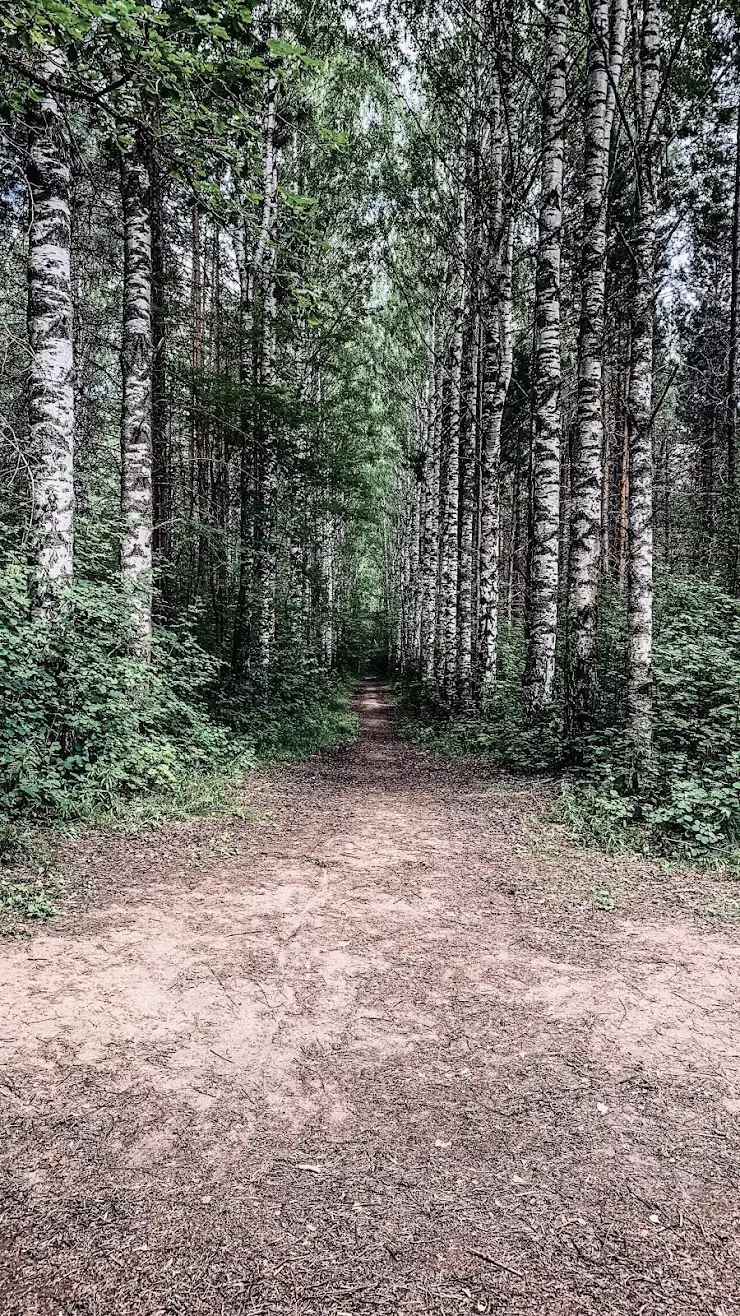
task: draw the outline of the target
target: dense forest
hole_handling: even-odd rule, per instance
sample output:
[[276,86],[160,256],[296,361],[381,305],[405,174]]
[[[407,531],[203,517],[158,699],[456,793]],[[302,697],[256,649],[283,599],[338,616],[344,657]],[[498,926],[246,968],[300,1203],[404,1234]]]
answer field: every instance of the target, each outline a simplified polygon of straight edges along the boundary
[[568,821],[602,844],[630,843],[691,855],[731,855],[740,835],[740,361],[740,30],[735,10],[695,0],[407,0],[173,4],[168,0],[13,0],[3,9],[0,275],[2,530],[0,661],[2,809],[6,821],[95,816],[147,797],[190,804],[194,782],[241,772],[254,758],[309,751],[349,731],[342,683],[367,670],[392,674],[409,733],[444,751],[487,753],[510,770],[567,773],[561,806]]

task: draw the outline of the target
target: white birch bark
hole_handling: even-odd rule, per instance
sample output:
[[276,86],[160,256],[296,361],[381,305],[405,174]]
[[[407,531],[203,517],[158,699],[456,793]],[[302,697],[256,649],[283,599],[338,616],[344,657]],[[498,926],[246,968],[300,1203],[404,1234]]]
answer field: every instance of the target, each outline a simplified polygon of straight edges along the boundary
[[557,625],[560,509],[561,373],[560,291],[563,168],[563,137],[567,43],[567,0],[550,0],[547,19],[547,66],[542,125],[543,149],[535,307],[534,436],[532,464],[532,538],[529,602],[527,670],[525,680],[527,703],[535,716],[550,707],[553,698]]
[[576,736],[589,728],[595,712],[597,697],[596,639],[597,635],[597,599],[601,538],[601,498],[603,431],[602,361],[604,324],[607,190],[611,128],[623,54],[626,0],[614,0],[614,19],[610,38],[610,0],[595,0],[591,7],[586,108],[584,179],[584,235],[581,254],[582,294],[580,323],[577,413],[571,464],[571,507],[568,582],[566,680],[566,723],[568,734]]
[[[443,687],[448,698],[455,697],[457,655],[458,579],[459,475],[459,450],[461,407],[461,390],[465,280],[461,269],[459,277],[459,290],[449,354],[449,400],[447,429],[444,503],[445,509],[444,545],[441,575],[441,666]],[[460,198],[461,230],[464,224],[464,206]]]
[[406,654],[406,666],[416,674],[419,663],[419,633],[421,596],[420,589],[420,516],[421,512],[420,495],[421,488],[418,480],[412,475],[408,496],[407,533],[408,589]]
[[121,506],[123,526],[120,558],[123,587],[129,604],[136,653],[146,660],[150,655],[152,624],[152,449],[151,444],[153,348],[151,312],[152,300],[152,261],[149,177],[143,153],[135,143],[121,158],[124,235],[123,325],[121,355],[122,385],[121,460]]
[[324,520],[319,542],[320,594],[321,617],[320,622],[320,642],[321,658],[326,668],[331,669],[335,659],[335,573],[334,550],[334,529],[332,517],[328,514]]
[[434,650],[432,680],[437,691],[441,690],[443,683],[443,602],[442,585],[444,569],[446,513],[445,442],[445,406],[446,364],[443,354],[437,349],[435,381],[434,449],[436,456],[435,474],[436,486],[437,549],[435,568]]
[[252,585],[254,574],[254,441],[252,409],[246,404],[246,393],[253,381],[253,325],[254,275],[245,231],[240,228],[234,233],[234,249],[239,281],[239,382],[243,393],[240,411],[241,441],[239,461],[239,532],[237,566],[238,581],[232,644],[232,671],[237,676],[243,676],[248,672],[251,657]]
[[627,688],[628,728],[638,761],[650,755],[652,728],[653,503],[652,396],[655,249],[657,214],[657,130],[654,122],[659,82],[660,39],[660,10],[658,0],[647,0],[643,15],[640,48],[639,130],[636,151],[636,223],[632,241],[635,269],[631,368],[628,411],[629,446],[628,575],[628,681]]
[[488,150],[491,198],[490,212],[484,228],[484,246],[481,253],[483,359],[479,542],[478,627],[476,659],[475,699],[482,706],[489,702],[496,685],[499,595],[500,591],[500,469],[502,421],[513,367],[513,262],[515,227],[513,199],[504,183],[504,139],[506,135],[510,152],[515,148],[511,76],[511,14],[501,35],[501,60],[491,90],[491,130]]
[[439,482],[439,454],[435,410],[441,402],[436,393],[437,374],[434,367],[435,336],[433,327],[431,338],[431,353],[432,359],[425,397],[422,478],[423,495],[422,506],[420,584],[420,654],[419,669],[422,683],[427,686],[433,677],[438,543]]
[[[256,288],[260,299],[261,335],[257,382],[263,391],[274,387],[276,377],[276,252],[274,243],[278,195],[278,156],[275,137],[276,122],[277,76],[271,71],[268,76],[263,114],[263,203],[261,223],[254,258]],[[272,423],[260,426],[262,451],[258,456],[260,466],[258,521],[256,567],[257,663],[264,670],[270,666],[274,644],[276,617],[276,577],[277,555],[276,531],[278,482],[277,456]],[[275,37],[275,25],[269,24],[270,37]]]
[[41,69],[46,86],[42,99],[28,111],[29,147],[28,180],[31,209],[27,269],[28,291],[27,321],[30,352],[29,393],[29,432],[34,466],[33,535],[35,563],[35,606],[42,615],[55,611],[73,577],[74,488],[73,473],[75,424],[73,380],[74,364],[70,245],[71,241],[70,168],[62,133],[60,106],[54,89],[61,86],[66,72],[66,61],[60,52],[46,48]]
[[[460,701],[464,706],[470,702],[472,695],[473,661],[473,556],[475,501],[477,478],[476,462],[478,414],[477,403],[478,381],[478,324],[477,307],[473,304],[466,318],[465,367],[465,396],[461,419],[460,461],[461,467],[460,490],[459,614],[458,633],[458,688]],[[470,300],[473,301],[475,289],[473,284]]]
[[510,213],[505,220],[502,238],[496,303],[485,327],[486,334],[483,373],[483,414],[482,421],[479,586],[479,609],[476,696],[483,706],[491,699],[496,683],[497,665],[498,611],[500,587],[500,466],[502,421],[513,367],[513,257],[515,222]]

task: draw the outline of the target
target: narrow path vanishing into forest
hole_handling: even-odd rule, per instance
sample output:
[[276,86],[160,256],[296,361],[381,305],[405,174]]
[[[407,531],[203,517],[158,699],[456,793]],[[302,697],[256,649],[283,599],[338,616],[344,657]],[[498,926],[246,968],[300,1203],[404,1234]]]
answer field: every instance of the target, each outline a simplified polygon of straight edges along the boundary
[[399,739],[381,689],[369,682],[358,693],[362,738],[302,764],[258,772],[246,784],[247,816],[170,825],[141,837],[119,833],[76,840],[66,856],[80,889],[57,924],[0,948],[1,1244],[0,1310],[4,1316],[261,1313],[732,1313],[739,1310],[737,1112],[740,1107],[740,939],[732,925],[698,915],[722,884],[712,876],[676,875],[575,850],[555,829],[536,822],[548,788],[498,777],[480,764],[439,759]]

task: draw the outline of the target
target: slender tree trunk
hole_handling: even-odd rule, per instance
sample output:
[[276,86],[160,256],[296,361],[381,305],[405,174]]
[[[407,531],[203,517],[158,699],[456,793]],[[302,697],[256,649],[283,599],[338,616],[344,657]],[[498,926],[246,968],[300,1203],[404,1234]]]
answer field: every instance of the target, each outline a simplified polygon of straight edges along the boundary
[[246,236],[242,230],[233,237],[239,278],[239,380],[241,395],[239,412],[241,433],[239,455],[239,533],[237,563],[237,591],[232,640],[231,671],[237,678],[244,677],[248,672],[251,647],[250,640],[250,617],[251,589],[254,561],[254,441],[251,400],[248,396],[251,389],[253,372],[253,339],[252,326],[253,292],[252,269],[248,259]]
[[513,327],[512,320],[514,219],[510,214],[504,224],[499,265],[496,304],[487,324],[483,373],[483,403],[481,472],[480,552],[479,556],[480,592],[477,656],[476,696],[482,706],[488,702],[495,688],[500,576],[500,465],[502,420],[513,366]]
[[439,453],[436,411],[442,400],[437,395],[438,375],[434,359],[436,347],[435,331],[432,324],[431,343],[431,363],[424,418],[425,429],[423,463],[423,477],[424,489],[421,558],[420,660],[420,674],[423,685],[427,686],[432,679],[434,666],[435,622],[438,551],[439,483]]
[[447,392],[448,382],[445,358],[437,348],[435,388],[436,409],[434,419],[434,442],[437,459],[436,485],[437,493],[436,507],[437,511],[437,558],[435,566],[435,620],[433,666],[433,682],[438,693],[442,689],[444,676],[443,665],[444,618],[443,611],[443,584],[446,541],[446,494],[447,484],[446,471],[447,451],[446,436]]
[[152,438],[153,520],[152,537],[153,555],[157,570],[159,589],[167,596],[169,592],[169,573],[171,554],[172,493],[171,484],[171,459],[168,428],[166,336],[167,329],[165,221],[164,216],[164,174],[159,151],[156,142],[149,151],[149,164],[151,207],[152,272],[152,327],[153,349],[152,386]]
[[608,581],[610,573],[610,510],[611,488],[611,438],[613,431],[613,417],[610,402],[610,383],[611,373],[607,362],[605,360],[603,369],[602,384],[602,402],[604,422],[602,457],[601,526],[600,551],[600,577],[602,581]]
[[150,653],[152,625],[152,450],[151,441],[153,352],[152,329],[152,256],[149,177],[143,152],[138,142],[122,156],[121,166],[124,230],[123,332],[121,356],[122,379],[121,480],[121,502],[123,526],[121,565],[123,583],[130,607],[137,655],[146,659]]
[[547,54],[547,81],[543,114],[543,155],[535,313],[535,425],[532,471],[532,523],[533,539],[530,570],[526,696],[531,712],[536,715],[551,707],[554,686],[558,590],[560,500],[561,382],[560,285],[563,165],[563,139],[567,21],[567,0],[550,0],[548,15]]
[[655,249],[657,216],[656,192],[658,167],[655,113],[659,82],[660,38],[660,9],[656,0],[647,0],[643,17],[640,48],[639,132],[636,156],[637,212],[632,244],[635,266],[632,353],[628,419],[629,431],[630,492],[629,505],[628,639],[628,726],[637,763],[650,755],[652,728],[653,507],[652,396]]
[[[404,621],[403,644],[403,666],[408,675],[418,672],[420,600],[419,579],[420,486],[414,463],[410,460],[404,475],[402,495],[403,518],[400,530],[401,552],[404,568],[403,615]],[[412,432],[409,436],[408,454],[411,459],[416,438]]]
[[740,292],[740,102],[737,110],[734,187],[733,202],[731,250],[731,293],[727,393],[726,450],[727,456],[728,550],[728,587],[731,593],[737,595],[740,585],[740,498],[738,493],[737,448],[738,411],[740,407],[738,384],[738,342],[739,326],[738,319]]
[[627,575],[628,510],[629,506],[629,431],[628,424],[629,382],[631,370],[631,331],[628,325],[626,337],[626,352],[623,367],[623,381],[621,423],[620,480],[619,489],[618,540],[618,581],[620,590],[625,591]]
[[[461,271],[459,285],[459,298],[455,313],[449,360],[450,389],[448,415],[445,502],[445,519],[444,552],[441,587],[443,684],[448,701],[456,698],[458,581],[459,485],[459,444],[460,438],[463,331],[465,296],[465,278]],[[461,199],[461,215],[460,230],[462,235],[464,224],[464,216]],[[462,257],[462,242],[459,253]]]
[[70,256],[71,235],[70,168],[62,131],[61,111],[54,88],[62,86],[67,62],[60,52],[47,48],[43,56],[44,95],[28,110],[29,149],[28,178],[31,207],[27,272],[28,286],[27,320],[30,351],[29,406],[30,443],[34,462],[33,543],[36,573],[35,606],[41,614],[51,614],[59,605],[73,575],[74,484],[73,469],[75,424],[73,380],[73,314]]
[[197,200],[191,208],[190,364],[191,368],[190,395],[191,406],[188,463],[187,517],[189,521],[190,569],[188,596],[191,600],[198,596],[204,555],[206,548],[203,532],[202,477],[202,429],[203,423],[201,394],[204,363],[203,280],[202,276],[200,216]]
[[473,556],[477,474],[476,457],[478,446],[477,426],[478,358],[478,334],[479,326],[475,293],[475,281],[473,277],[471,289],[465,348],[464,393],[465,403],[461,420],[460,462],[461,466],[460,495],[459,627],[458,644],[458,682],[460,699],[463,705],[470,704],[473,688]]
[[[255,573],[257,626],[256,630],[257,662],[263,671],[269,668],[273,655],[276,621],[277,516],[278,470],[274,425],[271,414],[272,392],[276,381],[276,255],[274,243],[278,194],[278,163],[276,141],[277,77],[272,71],[268,77],[263,117],[263,204],[261,225],[254,259],[257,290],[260,303],[260,339],[256,356],[257,381],[260,397],[258,409],[260,417],[258,463],[259,467]],[[270,23],[270,37],[275,38],[277,29]]]
[[625,15],[624,0],[615,0],[610,49],[610,0],[596,0],[592,3],[586,114],[584,180],[584,235],[582,251],[582,297],[580,326],[577,418],[571,460],[571,509],[566,676],[566,729],[570,737],[577,737],[591,726],[597,703],[596,616],[599,572],[603,435],[602,390],[602,362],[604,327],[607,183],[612,119],[623,54]]

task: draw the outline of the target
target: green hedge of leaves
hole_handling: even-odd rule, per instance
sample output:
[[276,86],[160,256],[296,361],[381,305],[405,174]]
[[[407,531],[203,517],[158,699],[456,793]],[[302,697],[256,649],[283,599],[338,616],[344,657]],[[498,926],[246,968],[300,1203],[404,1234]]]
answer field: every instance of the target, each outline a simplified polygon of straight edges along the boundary
[[155,637],[151,667],[146,669],[128,655],[129,637],[118,592],[113,586],[83,580],[73,588],[65,613],[51,622],[29,618],[26,574],[14,565],[0,573],[0,605],[4,622],[0,630],[0,814],[5,816],[76,817],[107,806],[115,798],[171,789],[184,777],[236,760],[244,764],[254,757],[254,748],[211,717],[207,699],[217,674],[217,663],[185,632],[161,632]]
[[636,782],[630,744],[625,729],[625,602],[616,591],[605,592],[600,603],[599,671],[601,695],[599,724],[588,742],[579,746],[579,767],[575,770],[562,737],[562,699],[558,700],[551,717],[535,727],[528,726],[521,695],[525,641],[518,630],[503,626],[500,638],[498,690],[488,715],[453,716],[441,706],[425,704],[418,690],[406,685],[400,695],[412,737],[443,753],[483,753],[510,771],[566,771],[561,806],[562,815],[588,840],[610,848],[624,846],[694,859],[731,858],[740,843],[740,602],[713,585],[696,579],[660,581],[656,593],[654,668],[654,736],[652,760]]

